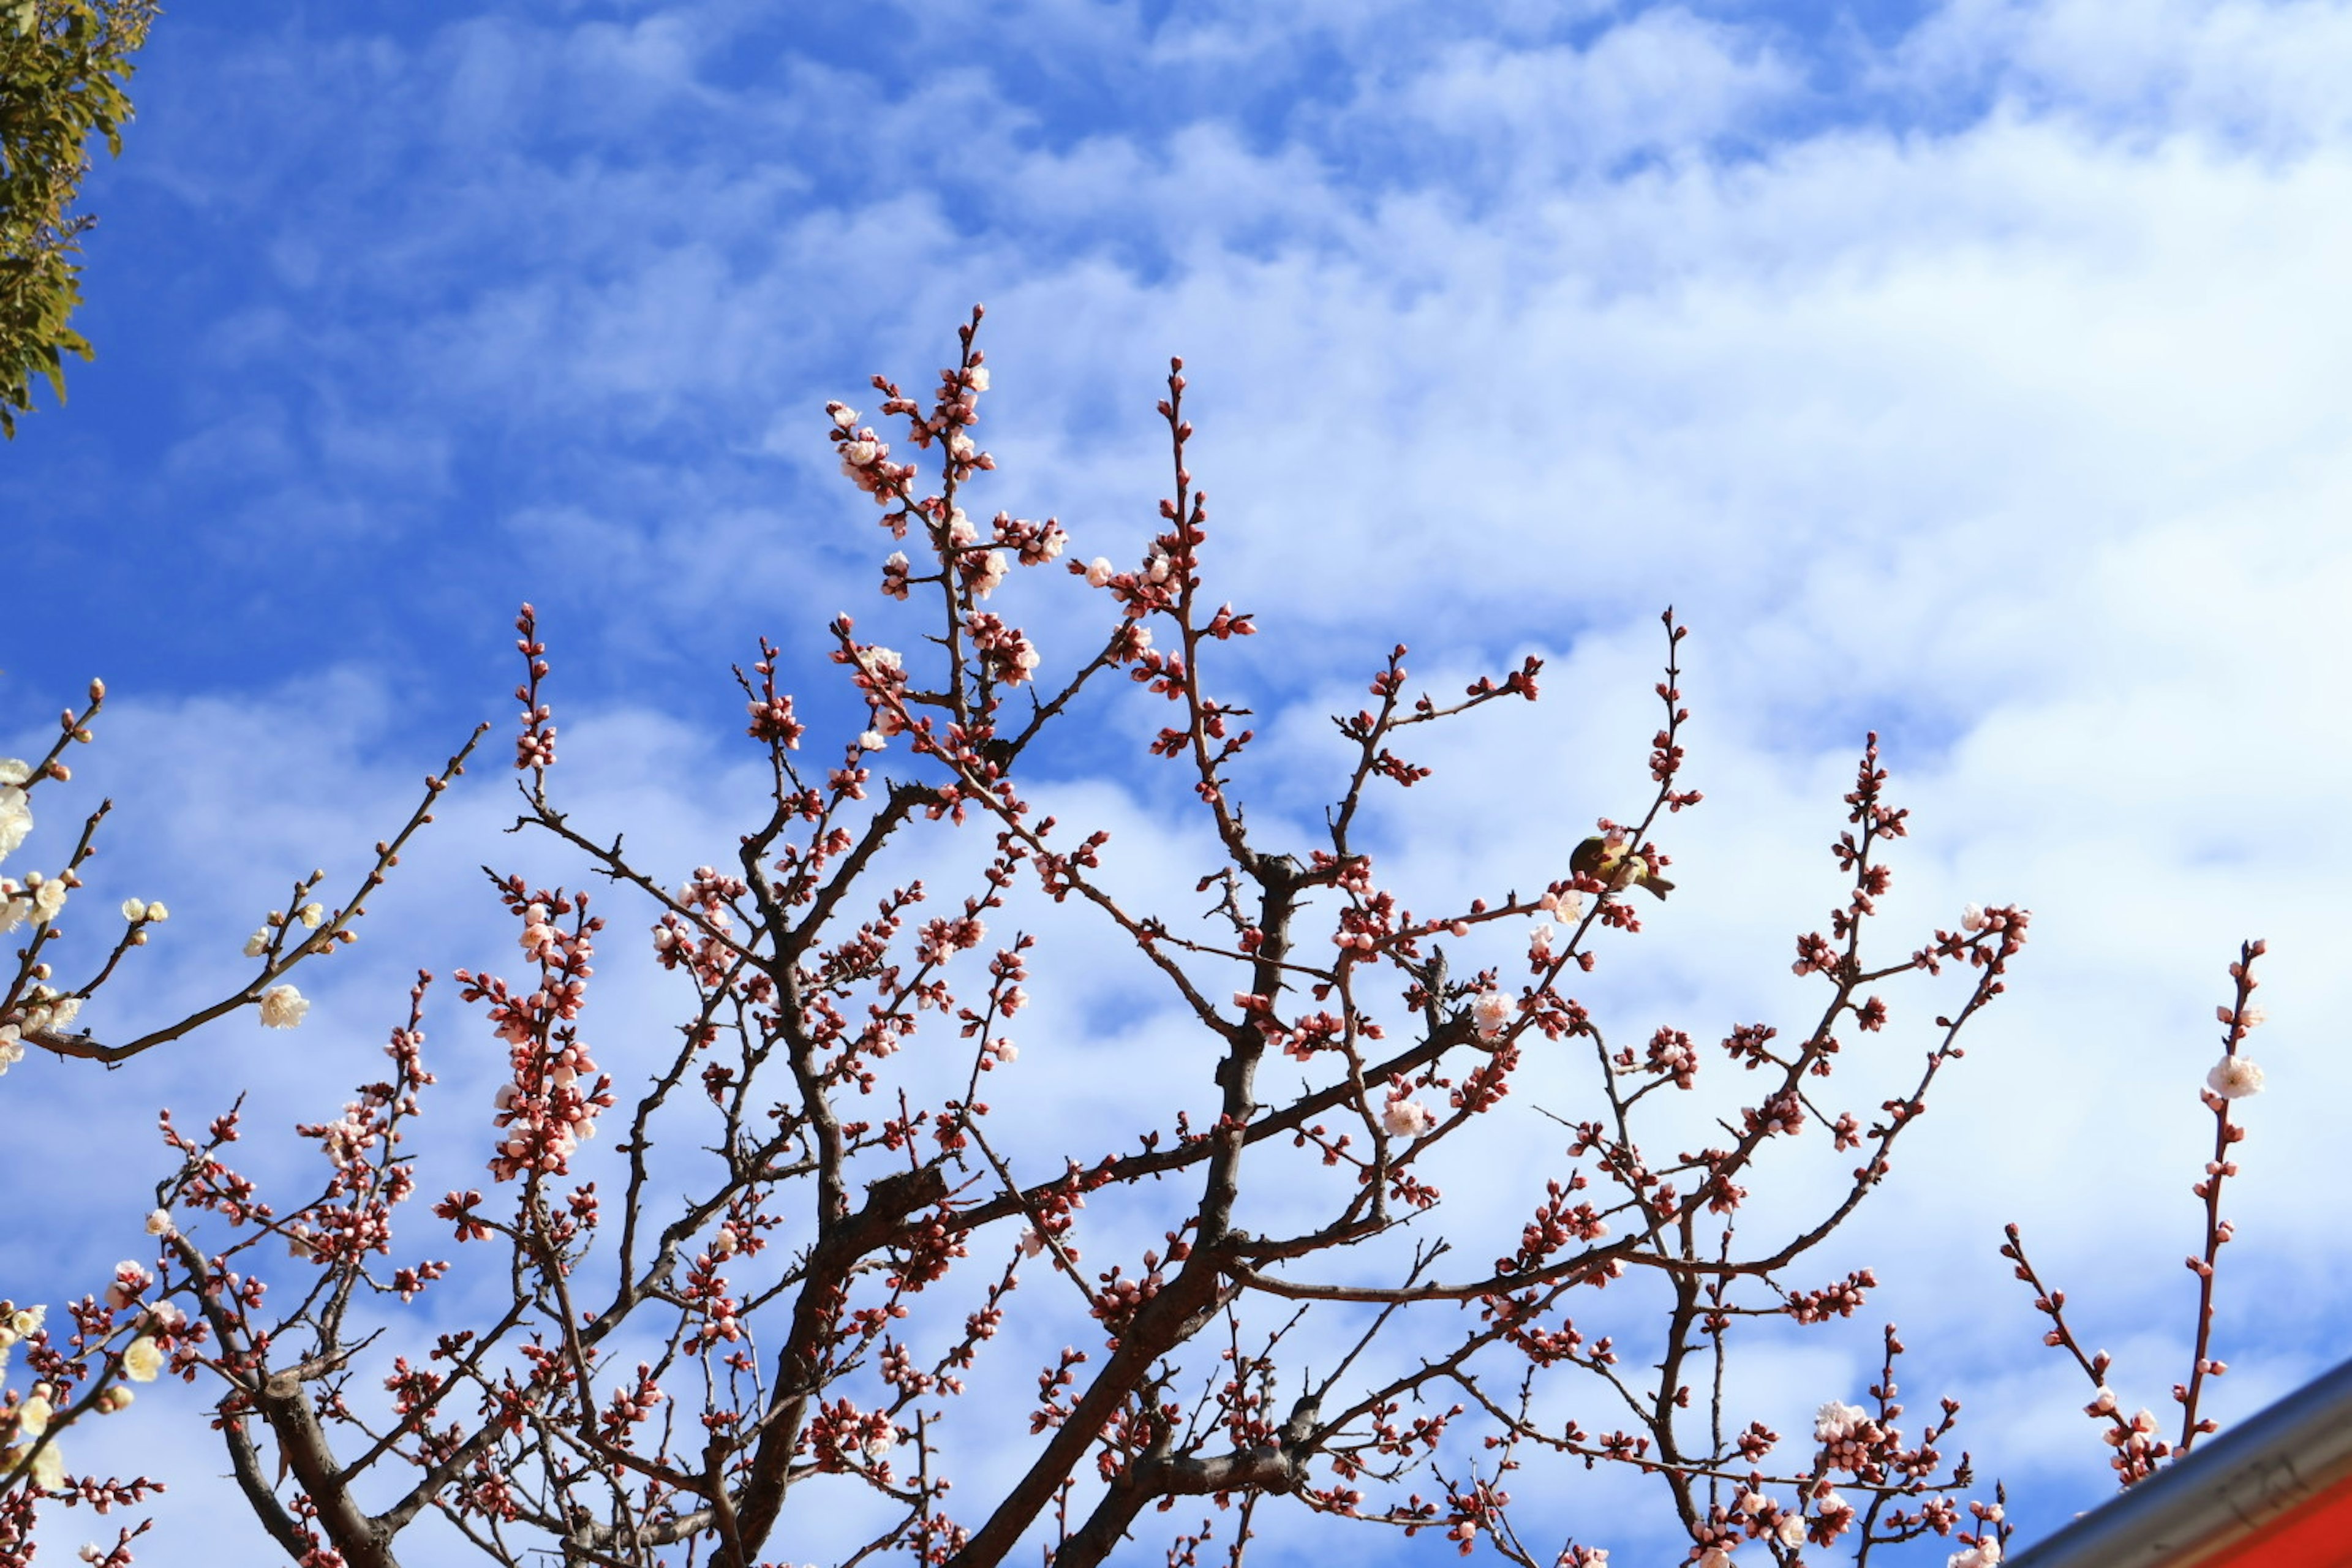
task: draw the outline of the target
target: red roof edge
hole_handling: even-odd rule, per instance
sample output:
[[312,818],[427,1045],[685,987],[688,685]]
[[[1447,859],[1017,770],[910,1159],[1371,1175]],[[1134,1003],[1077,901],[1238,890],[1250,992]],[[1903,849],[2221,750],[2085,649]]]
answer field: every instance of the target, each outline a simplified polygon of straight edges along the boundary
[[2346,1363],[2194,1449],[2189,1457],[2008,1560],[2010,1568],[2326,1568],[2352,1563],[2352,1363]]

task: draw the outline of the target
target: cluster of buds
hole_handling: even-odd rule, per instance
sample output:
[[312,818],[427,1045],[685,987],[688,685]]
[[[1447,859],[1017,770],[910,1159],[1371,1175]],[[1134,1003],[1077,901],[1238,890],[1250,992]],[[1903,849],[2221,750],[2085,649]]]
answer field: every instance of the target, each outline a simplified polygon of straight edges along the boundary
[[2103,1385],[2085,1412],[2107,1422],[2102,1439],[2116,1451],[2109,1460],[2123,1485],[2128,1486],[2149,1476],[2172,1451],[2170,1445],[2158,1436],[2158,1420],[2151,1411],[2142,1407],[2127,1420],[2121,1418],[2111,1392]]
[[[518,879],[508,887],[507,900],[524,921],[520,944],[541,965],[541,984],[527,995],[518,996],[498,977],[457,970],[466,1001],[488,1000],[499,1037],[509,1044],[513,1076],[496,1093],[493,1124],[505,1132],[489,1163],[494,1176],[501,1182],[529,1172],[562,1175],[580,1142],[594,1137],[596,1114],[615,1103],[611,1085],[569,1026],[583,1007],[594,933],[603,923],[585,915],[586,894],[525,893]],[[557,923],[558,918],[578,914],[570,930]]]
[[1863,1407],[1831,1400],[1821,1406],[1816,1415],[1814,1435],[1824,1468],[1851,1474],[1859,1473],[1871,1463],[1872,1451],[1887,1436]]
[[[888,461],[890,449],[871,426],[859,426],[857,412],[836,401],[828,403],[825,409],[833,426],[832,437],[838,452],[841,472],[882,507],[904,496],[906,486],[918,475],[913,464],[894,464]],[[903,521],[893,531],[903,533]]]

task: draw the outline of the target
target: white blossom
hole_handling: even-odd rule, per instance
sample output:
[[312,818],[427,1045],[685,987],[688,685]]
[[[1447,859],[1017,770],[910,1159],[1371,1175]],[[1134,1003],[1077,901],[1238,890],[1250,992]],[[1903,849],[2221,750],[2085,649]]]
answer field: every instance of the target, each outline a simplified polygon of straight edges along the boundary
[[[58,1445],[53,1442],[39,1449],[34,1456],[29,1474],[34,1485],[45,1490],[56,1490],[63,1485],[63,1470],[61,1456]],[[25,1459],[26,1451],[23,1446],[0,1451],[0,1474],[13,1469]]]
[[133,1381],[142,1383],[153,1382],[163,1364],[163,1353],[153,1338],[143,1334],[134,1338],[122,1352],[122,1364],[125,1374]]
[[261,1021],[266,1027],[290,1028],[300,1025],[310,1005],[308,1002],[292,984],[280,984],[265,993],[260,1001]]
[[0,859],[22,844],[33,826],[33,818],[26,793],[20,786],[29,776],[29,768],[22,761],[0,758]]

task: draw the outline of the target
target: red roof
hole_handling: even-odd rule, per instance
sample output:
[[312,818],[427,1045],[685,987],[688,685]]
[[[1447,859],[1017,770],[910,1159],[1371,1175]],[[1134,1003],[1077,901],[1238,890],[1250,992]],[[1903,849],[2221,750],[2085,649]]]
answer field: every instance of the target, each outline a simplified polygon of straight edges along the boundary
[[2352,1568],[2352,1363],[2348,1363],[2207,1443],[2179,1462],[2009,1560],[2010,1568]]

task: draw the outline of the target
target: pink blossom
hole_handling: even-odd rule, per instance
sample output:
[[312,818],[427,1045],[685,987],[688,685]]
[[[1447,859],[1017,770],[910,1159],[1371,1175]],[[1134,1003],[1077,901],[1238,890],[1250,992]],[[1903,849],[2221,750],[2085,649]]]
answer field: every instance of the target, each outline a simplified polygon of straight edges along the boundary
[[1414,1138],[1425,1133],[1433,1122],[1433,1115],[1428,1107],[1400,1093],[1392,1093],[1387,1100],[1381,1118],[1382,1127],[1389,1135],[1401,1138]]

